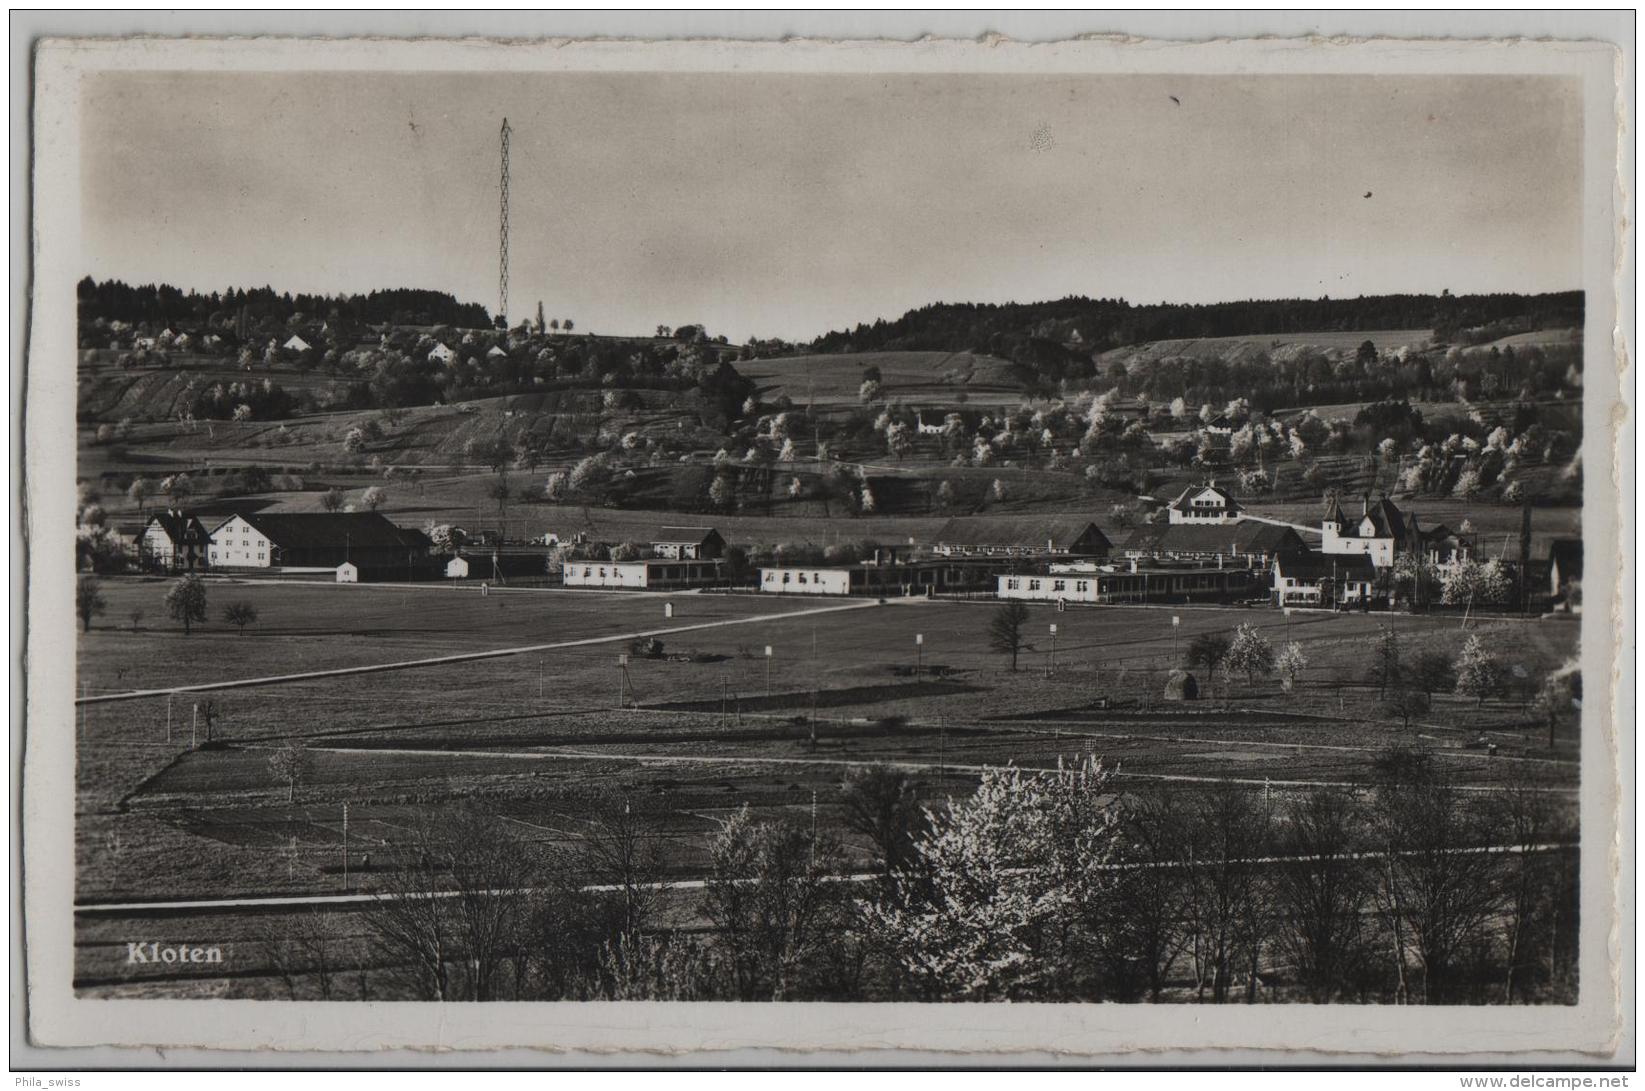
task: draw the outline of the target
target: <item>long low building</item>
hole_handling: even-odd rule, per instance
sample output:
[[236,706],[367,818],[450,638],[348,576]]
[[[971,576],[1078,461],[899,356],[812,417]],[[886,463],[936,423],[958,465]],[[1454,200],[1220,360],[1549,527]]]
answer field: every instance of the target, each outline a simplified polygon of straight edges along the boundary
[[1282,553],[1305,549],[1305,542],[1293,527],[1247,519],[1217,524],[1211,523],[1200,525],[1177,523],[1157,524],[1136,528],[1123,545],[1123,555],[1135,559],[1167,560],[1266,565]]
[[935,594],[989,593],[993,591],[997,574],[1017,565],[1008,558],[932,558],[890,563],[865,562],[852,565],[781,565],[758,568],[757,587],[761,592],[778,594],[904,596]]
[[576,588],[674,590],[713,586],[721,581],[721,563],[715,560],[684,560],[669,558],[650,558],[619,562],[609,561],[568,561],[562,565],[563,585]]
[[1001,599],[1098,604],[1222,602],[1245,598],[1267,591],[1257,571],[1249,568],[1120,568],[1109,570],[1095,566],[1055,565],[1041,574],[1011,574],[998,576],[996,593]]

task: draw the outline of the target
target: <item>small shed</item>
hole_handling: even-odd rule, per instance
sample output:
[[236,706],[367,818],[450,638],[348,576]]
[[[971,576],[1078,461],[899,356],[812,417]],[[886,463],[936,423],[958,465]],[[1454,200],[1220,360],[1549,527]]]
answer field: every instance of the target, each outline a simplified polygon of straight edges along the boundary
[[294,352],[301,352],[308,351],[312,346],[299,335],[294,334],[285,342],[282,347],[287,350]]
[[459,556],[448,561],[445,567],[445,576],[450,579],[464,579],[469,577],[469,564],[467,559]]
[[1180,669],[1170,671],[1163,695],[1166,701],[1186,701],[1197,700],[1199,695],[1197,681],[1193,675]]
[[345,562],[337,567],[335,578],[337,583],[359,583],[359,571],[357,566],[350,562]]

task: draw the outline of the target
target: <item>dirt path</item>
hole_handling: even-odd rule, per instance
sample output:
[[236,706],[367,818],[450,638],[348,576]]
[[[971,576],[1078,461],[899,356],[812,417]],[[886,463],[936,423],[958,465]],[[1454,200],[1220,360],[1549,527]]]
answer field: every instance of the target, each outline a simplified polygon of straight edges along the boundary
[[[933,771],[977,774],[1006,767],[1001,763],[987,764],[899,760],[725,755],[675,755],[650,753],[604,752],[557,747],[527,751],[402,747],[325,747],[316,748],[329,753],[379,756],[384,755],[494,758],[521,761],[628,761],[643,765],[759,765],[854,768],[877,766],[913,772]],[[1363,782],[1136,773],[1115,769],[1112,774],[1119,779],[1208,784],[1238,784],[1247,786],[1280,789],[1325,787],[1362,789],[1370,786]],[[1505,790],[1495,785],[1461,785],[1459,791],[1491,793]],[[1540,792],[1576,795],[1579,788],[1558,786],[1528,789]],[[1052,772],[1056,766],[1014,765],[1025,772]],[[273,749],[269,747],[248,747],[244,749]]]
[[845,604],[811,608],[781,613],[758,615],[602,636],[378,664],[198,684],[82,697],[75,701],[78,706],[156,697],[170,694],[268,686],[309,680],[394,671],[520,655],[559,649],[607,644],[708,629],[788,620],[809,616],[880,607],[875,599]]

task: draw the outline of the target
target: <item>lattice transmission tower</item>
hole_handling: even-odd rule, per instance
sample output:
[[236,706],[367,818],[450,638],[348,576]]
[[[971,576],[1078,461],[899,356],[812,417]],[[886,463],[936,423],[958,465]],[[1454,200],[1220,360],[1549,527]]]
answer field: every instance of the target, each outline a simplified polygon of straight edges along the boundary
[[503,119],[500,137],[500,191],[498,312],[504,327],[507,328],[509,268],[509,147],[511,131],[507,119]]

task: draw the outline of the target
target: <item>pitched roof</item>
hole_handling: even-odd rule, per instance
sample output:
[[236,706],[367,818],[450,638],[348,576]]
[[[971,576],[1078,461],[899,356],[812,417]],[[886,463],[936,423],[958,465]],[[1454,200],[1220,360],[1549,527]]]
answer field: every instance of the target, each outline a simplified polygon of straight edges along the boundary
[[1239,510],[1239,505],[1228,491],[1213,484],[1187,487],[1170,506],[1180,511],[1187,511],[1192,510],[1191,499],[1200,495],[1207,491],[1215,493],[1222,501],[1224,506],[1231,511]]
[[1336,578],[1341,579],[1369,580],[1375,578],[1376,568],[1370,557],[1365,554],[1328,554],[1311,551],[1282,554],[1276,558],[1276,572],[1283,578],[1310,579]]
[[1090,530],[1094,529],[1104,545],[1109,541],[1093,520],[1074,517],[997,516],[951,517],[939,530],[933,539],[938,545],[950,547],[1037,549],[1069,549]]
[[1138,528],[1126,540],[1125,549],[1163,552],[1240,553],[1261,553],[1301,547],[1301,538],[1291,527],[1253,520],[1223,524],[1154,524]]
[[409,545],[401,529],[378,513],[259,513],[241,513],[241,518],[282,548],[303,548],[348,547],[366,549],[403,549]]
[[149,526],[157,522],[175,546],[185,543],[185,534],[192,530],[196,530],[197,540],[202,543],[210,536],[197,516],[186,513],[164,511],[153,514],[143,526],[141,533],[146,533]]

